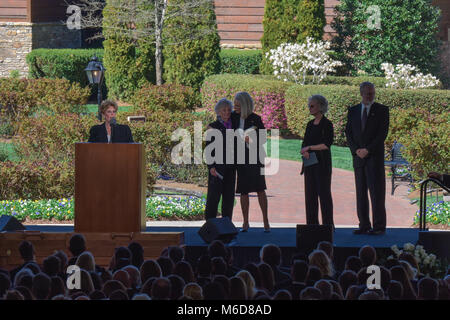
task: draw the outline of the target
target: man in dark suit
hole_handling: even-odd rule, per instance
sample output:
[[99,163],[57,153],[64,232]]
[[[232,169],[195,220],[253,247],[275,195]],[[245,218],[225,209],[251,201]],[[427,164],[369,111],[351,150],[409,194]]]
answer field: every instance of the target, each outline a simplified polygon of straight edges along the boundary
[[[387,136],[389,127],[389,107],[374,102],[375,96],[375,88],[373,84],[369,82],[363,82],[360,87],[360,91],[362,98],[362,103],[349,108],[345,133],[346,133],[347,141],[353,157],[353,165],[355,173],[355,177],[357,201],[357,212],[359,220],[359,229],[354,230],[354,234],[366,234],[377,235],[385,233],[386,225],[385,193],[386,187],[384,164],[384,142]],[[373,225],[372,229],[369,217],[369,203],[367,190],[369,190],[372,205]]]

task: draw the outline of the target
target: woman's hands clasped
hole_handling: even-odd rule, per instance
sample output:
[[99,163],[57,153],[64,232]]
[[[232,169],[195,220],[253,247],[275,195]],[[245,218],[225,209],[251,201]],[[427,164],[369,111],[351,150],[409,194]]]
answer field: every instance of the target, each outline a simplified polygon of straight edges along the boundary
[[309,153],[310,147],[308,146],[303,148],[302,148],[300,152],[304,158],[305,157],[307,159],[309,159]]

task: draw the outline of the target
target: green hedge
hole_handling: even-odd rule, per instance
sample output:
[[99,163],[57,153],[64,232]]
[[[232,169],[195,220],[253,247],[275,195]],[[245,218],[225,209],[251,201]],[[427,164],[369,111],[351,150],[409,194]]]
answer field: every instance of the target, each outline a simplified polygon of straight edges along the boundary
[[[261,115],[263,122],[267,128],[279,128],[283,129],[287,128],[286,117],[286,113],[284,109],[284,96],[287,89],[294,85],[295,83],[279,81],[274,76],[262,75],[252,75],[225,74],[221,75],[216,75],[206,78],[201,91],[202,95],[202,105],[212,112],[215,104],[219,99],[224,97],[232,99],[238,91],[246,91],[250,93],[254,100],[255,104],[255,112]],[[367,81],[371,81],[378,87],[384,87],[386,82],[384,78],[374,77],[341,77],[331,76],[324,79],[324,84],[338,84],[355,86],[359,90],[360,83]],[[312,80],[312,76],[307,76],[307,82]]]
[[222,66],[221,73],[244,74],[259,74],[259,66],[261,62],[262,56],[262,51],[258,49],[251,50],[233,49],[222,49],[220,53],[221,62]]
[[[427,159],[429,166],[440,168],[442,163],[448,163],[448,146],[446,151],[441,142],[448,137],[439,138],[437,132],[431,132],[431,127],[437,127],[440,133],[450,132],[450,122],[436,117],[442,114],[448,119],[449,115],[448,111],[450,107],[450,92],[443,90],[411,90],[377,89],[376,101],[390,107],[390,130],[386,142],[386,153],[391,148],[395,140],[402,142],[405,146],[409,161],[413,164],[416,176],[422,176],[425,172],[419,168],[425,164],[423,159]],[[288,121],[288,127],[292,133],[303,136],[308,121],[312,119],[307,108],[308,97],[314,94],[320,94],[326,97],[329,103],[329,110],[327,116],[334,124],[335,134],[335,145],[346,146],[345,129],[348,107],[360,103],[359,87],[349,86],[323,85],[310,85],[304,86],[296,85],[290,87],[286,94],[285,108]],[[429,148],[419,148],[418,145],[431,145],[435,147],[434,154],[427,156],[423,152],[430,152]],[[409,122],[403,117],[406,112],[410,114],[416,114],[416,121]],[[425,130],[428,133],[417,134],[421,130]],[[442,162],[445,158],[447,162]]]
[[[360,99],[359,87],[351,86],[323,85],[296,85],[290,87],[286,94],[286,99],[285,106],[288,119],[288,126],[292,133],[302,136],[306,127],[307,122],[311,119],[307,105],[308,97],[314,94],[320,94],[327,98],[329,102],[329,110],[327,115],[333,123],[335,127],[335,144],[342,145],[346,145],[345,132],[344,134],[347,112],[347,108],[353,105],[360,103]],[[433,113],[440,113],[448,110],[450,103],[450,92],[443,90],[406,90],[386,89],[377,89],[376,96],[376,101],[392,108],[404,109],[427,110]],[[388,140],[393,142],[393,138]]]
[[93,56],[96,55],[100,61],[103,61],[103,49],[34,49],[27,55],[26,59],[29,69],[29,77],[34,78],[64,78],[72,82],[77,82],[83,86],[89,85],[85,69]]
[[293,84],[280,81],[271,76],[255,75],[223,74],[225,75],[216,75],[206,78],[201,89],[202,101],[202,106],[207,108],[210,113],[214,115],[214,107],[218,100],[225,98],[232,100],[237,92],[242,91],[246,91],[250,94],[254,101],[255,113],[260,115],[264,124],[267,129],[277,128],[282,129],[286,129],[286,116],[284,110],[284,97],[285,91]]
[[153,112],[157,109],[160,109],[168,111],[193,111],[200,107],[200,101],[198,93],[193,88],[177,84],[164,84],[160,86],[149,84],[142,87],[134,96],[132,101],[134,108],[134,112],[144,115]]
[[[13,126],[20,124],[20,120],[27,117],[41,113],[45,113],[60,114],[74,112],[81,112],[84,108],[83,106],[87,101],[89,94],[89,88],[83,88],[77,83],[73,83],[64,79],[22,79],[0,78],[0,119],[3,127],[6,123]],[[13,133],[10,128],[8,133]],[[17,129],[12,127],[13,131]]]

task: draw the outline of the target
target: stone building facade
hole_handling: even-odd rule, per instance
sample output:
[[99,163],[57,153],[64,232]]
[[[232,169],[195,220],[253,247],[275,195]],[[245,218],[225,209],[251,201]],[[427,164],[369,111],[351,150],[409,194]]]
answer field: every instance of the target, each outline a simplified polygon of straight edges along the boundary
[[26,55],[34,49],[41,48],[80,48],[82,44],[81,30],[69,30],[64,22],[67,17],[66,13],[67,5],[64,0],[0,0],[0,77],[9,77],[12,71],[18,71],[21,77],[28,75],[28,68],[26,62]]

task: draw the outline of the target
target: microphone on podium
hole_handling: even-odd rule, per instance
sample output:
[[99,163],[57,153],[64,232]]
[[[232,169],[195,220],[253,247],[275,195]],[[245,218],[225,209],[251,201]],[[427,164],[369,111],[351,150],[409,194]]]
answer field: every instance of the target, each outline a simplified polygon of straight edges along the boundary
[[110,121],[111,133],[111,142],[112,144],[113,132],[115,127],[117,123],[116,119],[114,116],[113,119],[112,117]]

